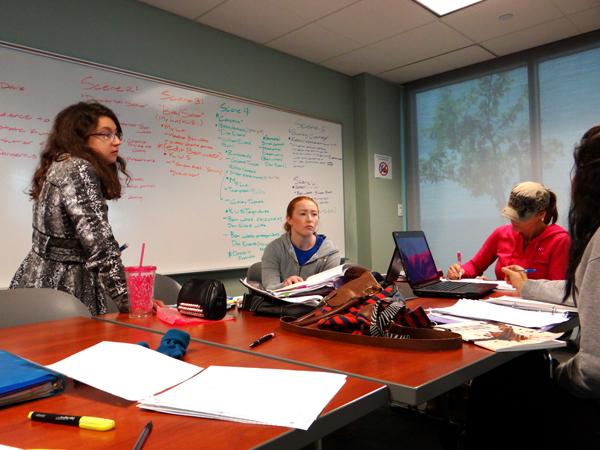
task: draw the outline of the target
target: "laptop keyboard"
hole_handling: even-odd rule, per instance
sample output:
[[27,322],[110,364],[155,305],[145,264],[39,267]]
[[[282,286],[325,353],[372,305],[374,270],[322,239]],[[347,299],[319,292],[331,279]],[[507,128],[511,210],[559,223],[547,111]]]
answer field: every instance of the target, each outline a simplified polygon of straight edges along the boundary
[[460,289],[470,284],[467,282],[462,283],[458,282],[447,281],[443,281],[429,285],[423,287],[428,291],[443,292],[451,292]]

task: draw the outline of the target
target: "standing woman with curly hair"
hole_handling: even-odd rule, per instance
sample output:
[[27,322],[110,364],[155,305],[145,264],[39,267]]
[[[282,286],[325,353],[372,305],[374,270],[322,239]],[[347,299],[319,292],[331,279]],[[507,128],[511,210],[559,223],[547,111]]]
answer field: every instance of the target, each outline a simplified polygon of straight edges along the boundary
[[70,293],[82,301],[89,309],[92,315],[107,313],[107,298],[115,302],[120,311],[128,311],[127,287],[119,249],[108,220],[108,208],[106,200],[117,199],[121,197],[121,184],[119,172],[129,179],[125,162],[118,154],[122,136],[122,128],[114,112],[101,104],[80,102],[64,109],[57,115],[32,180],[29,196],[33,201],[33,225],[32,248],[14,275],[10,288],[52,288]]

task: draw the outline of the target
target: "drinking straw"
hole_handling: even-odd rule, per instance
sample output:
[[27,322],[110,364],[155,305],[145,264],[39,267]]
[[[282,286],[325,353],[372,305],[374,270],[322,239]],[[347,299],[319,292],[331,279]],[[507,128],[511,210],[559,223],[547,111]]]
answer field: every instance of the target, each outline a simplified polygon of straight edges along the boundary
[[145,243],[142,243],[141,251],[141,255],[139,264],[140,270],[143,264],[143,261],[145,249]]

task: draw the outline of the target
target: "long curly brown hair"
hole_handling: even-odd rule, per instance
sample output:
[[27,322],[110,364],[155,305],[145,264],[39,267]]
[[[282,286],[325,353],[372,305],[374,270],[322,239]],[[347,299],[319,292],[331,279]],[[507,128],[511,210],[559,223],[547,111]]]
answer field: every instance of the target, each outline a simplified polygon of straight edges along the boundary
[[91,148],[86,143],[89,136],[96,128],[99,118],[103,116],[111,118],[116,125],[118,133],[123,133],[119,120],[112,110],[97,102],[79,102],[64,109],[56,116],[53,126],[40,157],[40,163],[33,176],[29,195],[31,199],[37,200],[39,196],[49,168],[53,162],[67,155],[84,159],[90,162],[95,169],[101,181],[101,186],[103,194],[106,199],[116,199],[121,197],[121,182],[119,178],[119,171],[123,174],[127,182],[131,179],[126,169],[126,161],[122,158],[117,156],[117,161],[112,164],[108,164]]
[[575,273],[587,245],[600,225],[600,184],[598,180],[600,180],[600,125],[596,125],[588,130],[584,135],[574,151],[574,165],[572,171],[571,202],[569,213],[569,230],[572,240],[566,277],[566,286],[564,296],[565,301],[570,294],[576,302]]

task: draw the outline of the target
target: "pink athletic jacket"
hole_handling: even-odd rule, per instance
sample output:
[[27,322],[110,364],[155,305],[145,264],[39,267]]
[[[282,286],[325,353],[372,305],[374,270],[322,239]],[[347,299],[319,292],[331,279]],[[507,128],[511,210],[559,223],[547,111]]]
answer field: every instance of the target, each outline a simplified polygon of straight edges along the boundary
[[519,265],[526,268],[536,269],[536,271],[528,274],[528,278],[535,279],[561,280],[565,278],[569,251],[571,241],[567,231],[558,225],[554,224],[547,226],[542,233],[535,238],[523,250],[523,238],[521,234],[513,231],[511,224],[507,224],[499,227],[487,238],[482,247],[472,259],[462,266],[465,272],[462,278],[471,278],[482,275],[485,270],[497,259],[495,270],[497,279],[504,279],[504,275],[501,271],[502,267],[513,264]]

